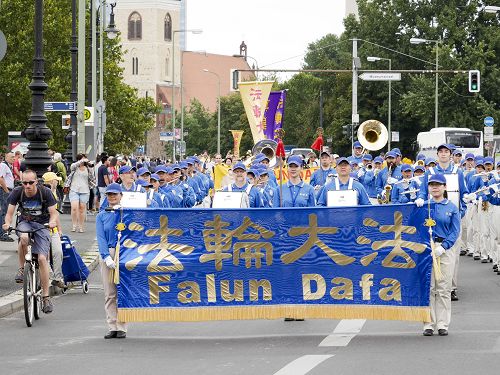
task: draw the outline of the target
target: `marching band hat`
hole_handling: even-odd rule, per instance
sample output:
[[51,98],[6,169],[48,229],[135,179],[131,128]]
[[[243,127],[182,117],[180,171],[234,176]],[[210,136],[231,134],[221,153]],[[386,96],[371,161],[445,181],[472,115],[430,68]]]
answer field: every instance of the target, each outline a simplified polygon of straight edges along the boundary
[[137,175],[139,176],[143,175],[147,173],[151,174],[151,173],[148,168],[144,167],[141,168],[137,170]]
[[472,153],[467,153],[465,156],[465,160],[474,159],[474,154]]
[[330,155],[327,151],[323,151],[320,153],[320,157],[323,157],[321,156],[326,155],[330,157]]
[[450,152],[454,151],[453,150],[453,149],[449,144],[443,143],[444,144],[440,144],[437,149],[437,151],[438,151],[443,148],[445,148],[451,151]]
[[418,169],[419,170],[423,172],[425,172],[425,167],[421,166],[415,166],[414,171],[415,173]]
[[385,159],[390,158],[396,158],[397,156],[392,150],[388,152],[385,155]]
[[457,149],[456,145],[452,144],[448,144],[450,148],[451,151],[455,151]]
[[296,165],[299,167],[301,167],[303,163],[302,162],[302,158],[298,155],[293,155],[289,157],[287,161],[287,165],[295,164]]
[[139,178],[136,182],[136,184],[144,187],[152,187],[152,184],[144,180],[140,179]]
[[169,167],[173,168],[171,169],[175,171],[176,170],[180,170],[181,168],[179,164],[174,164]]
[[349,161],[348,159],[344,157],[339,157],[341,158],[338,158],[336,162],[337,166],[344,162],[350,165]]
[[122,189],[120,185],[121,184],[115,183],[111,183],[111,184],[107,186],[106,190],[106,194],[111,193],[117,193],[121,194],[122,193]]
[[260,176],[260,171],[256,168],[250,168],[247,173],[248,174],[253,174],[255,178]]
[[150,178],[151,180],[160,181],[160,178],[158,174],[154,173],[152,174],[151,174]]
[[269,161],[270,161],[269,157],[267,157],[264,153],[260,153],[258,154],[257,154],[255,159],[259,161],[260,162],[266,159]]
[[372,155],[371,154],[367,154],[363,156],[363,160],[372,161],[373,159]]
[[167,174],[171,174],[175,173],[175,171],[172,167],[168,166],[170,167],[166,167],[166,169],[165,169]]
[[402,154],[399,148],[392,148],[394,149],[390,150],[398,156],[402,156]]
[[378,156],[374,158],[373,161],[374,163],[378,163],[382,164],[383,162],[383,158],[379,156]]
[[133,170],[133,167],[126,165],[119,168],[119,174],[122,174],[127,173]]
[[416,160],[425,160],[425,158],[426,158],[424,154],[420,153],[419,153],[416,158]]
[[401,171],[404,172],[409,171],[413,171],[413,169],[410,165],[406,164],[403,164],[401,167]]
[[236,169],[241,169],[246,172],[247,170],[245,164],[241,162],[237,162],[233,167],[233,171],[238,170]]
[[428,157],[430,158],[426,158],[425,163],[426,166],[430,165],[431,163],[435,163],[436,165],[436,160],[434,158]]
[[500,165],[500,161],[499,161],[496,163],[496,167],[499,167]]
[[484,159],[482,158],[476,158],[475,160],[475,164],[476,168],[478,166],[483,166],[484,168]]
[[446,185],[446,179],[443,173],[436,173],[436,174],[430,175],[428,180],[428,184],[429,184],[433,182],[438,183],[445,185]]
[[185,160],[186,164],[190,165],[194,165],[194,159],[193,161],[192,157],[187,158]]
[[359,141],[355,141],[353,145],[353,148],[363,148],[363,147]]
[[167,171],[167,167],[164,165],[160,165],[155,168],[155,172],[156,174],[161,172],[165,173],[169,173]]
[[180,169],[187,169],[188,167],[188,163],[185,161],[181,161],[179,164]]
[[453,155],[463,155],[462,151],[458,149],[456,149],[453,151]]
[[333,159],[335,159],[339,158],[339,155],[338,154],[334,154],[332,155],[331,155]]
[[486,157],[482,160],[484,160],[484,164],[494,164],[494,159],[491,157]]

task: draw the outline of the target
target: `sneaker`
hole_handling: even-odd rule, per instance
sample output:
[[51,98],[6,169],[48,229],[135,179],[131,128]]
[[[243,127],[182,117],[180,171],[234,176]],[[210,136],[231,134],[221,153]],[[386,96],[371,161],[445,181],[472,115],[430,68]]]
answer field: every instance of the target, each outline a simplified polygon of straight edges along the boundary
[[9,236],[9,235],[5,233],[5,234],[0,237],[0,241],[7,242],[14,242],[14,239]]
[[448,334],[448,330],[444,329],[439,329],[438,332],[439,336],[447,336]]
[[459,299],[455,290],[452,290],[451,293],[451,301],[458,301]]
[[433,336],[434,331],[431,329],[426,329],[423,331],[423,335],[426,336]]
[[76,226],[72,226],[71,232],[76,232]]
[[42,311],[46,314],[48,314],[52,312],[53,310],[53,305],[51,300],[50,297],[43,297],[42,304]]
[[24,268],[19,268],[18,271],[15,276],[15,282],[18,283],[23,283],[24,275]]

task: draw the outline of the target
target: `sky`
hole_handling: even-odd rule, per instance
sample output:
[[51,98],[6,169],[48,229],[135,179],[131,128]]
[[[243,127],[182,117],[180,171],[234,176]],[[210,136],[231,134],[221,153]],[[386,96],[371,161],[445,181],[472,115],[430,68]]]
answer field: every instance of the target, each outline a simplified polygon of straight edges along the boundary
[[[309,2],[301,0],[253,0],[249,1],[237,0],[187,0],[187,29],[203,29],[203,34],[187,36],[187,49],[193,51],[205,51],[209,53],[231,55],[239,53],[239,46],[243,40],[247,46],[247,55],[257,60],[260,69],[300,69],[308,44],[318,40],[329,33],[340,35],[343,31],[343,20],[345,12],[345,0],[309,0]],[[248,61],[251,66],[254,61],[250,58]]]

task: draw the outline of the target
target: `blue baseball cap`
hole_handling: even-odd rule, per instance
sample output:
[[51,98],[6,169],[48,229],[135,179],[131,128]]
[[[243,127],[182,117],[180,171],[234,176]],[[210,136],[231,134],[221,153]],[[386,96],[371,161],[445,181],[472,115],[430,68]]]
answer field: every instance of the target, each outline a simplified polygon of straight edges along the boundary
[[425,160],[425,158],[426,158],[424,154],[420,153],[419,153],[416,158],[416,160]]
[[385,155],[385,159],[390,158],[388,157],[394,158],[398,157],[397,156],[392,150],[388,152]]
[[161,165],[155,168],[155,173],[157,173],[157,174],[161,172],[166,173],[167,173],[167,167],[165,165]]
[[140,176],[146,174],[146,173],[151,174],[151,173],[148,168],[144,167],[141,168],[137,170],[137,175]]
[[154,173],[152,175],[151,173],[150,179],[153,180],[160,181],[160,178],[158,174]]
[[500,161],[496,163],[496,167],[500,166]]
[[144,180],[140,179],[139,178],[136,182],[137,185],[147,187],[151,187],[152,185],[152,184]]
[[456,149],[453,151],[453,155],[463,155],[462,151],[458,149]]
[[394,149],[390,150],[398,156],[402,156],[402,154],[399,148],[392,148]]
[[245,164],[241,162],[237,162],[233,167],[232,170],[234,171],[238,169],[242,169],[243,171],[247,171]]
[[120,185],[121,184],[115,183],[111,183],[111,184],[107,186],[106,190],[106,194],[111,193],[122,193],[122,189]]
[[474,154],[472,153],[467,153],[465,156],[465,160],[474,159]]
[[414,172],[417,172],[415,171],[419,170],[423,172],[425,172],[425,167],[421,166],[417,166],[414,168]]
[[359,141],[355,141],[353,145],[353,148],[363,148],[363,147]]
[[443,173],[437,173],[436,174],[430,175],[428,179],[428,184],[429,184],[433,182],[442,184],[446,184],[446,179]]
[[250,168],[247,172],[247,174],[252,174],[256,177],[259,177],[260,175],[260,173],[258,169],[256,168]]
[[126,165],[119,168],[119,174],[122,174],[127,173],[133,170],[134,168],[130,166]]
[[382,164],[384,161],[382,157],[378,156],[374,158],[373,161],[374,163],[378,163]]
[[372,161],[373,158],[371,154],[367,154],[363,156],[363,160]]
[[192,156],[191,159],[196,163],[201,164],[201,160],[196,156]]
[[180,170],[181,168],[179,164],[173,164],[169,167],[171,168],[175,171],[176,170]]
[[482,160],[484,160],[484,164],[494,164],[494,159],[491,157],[486,157]]
[[194,160],[191,158],[186,158],[185,160],[186,164],[190,165],[194,165]]
[[257,154],[255,159],[260,161],[258,162],[260,162],[266,159],[269,161],[270,161],[269,157],[267,157],[264,153],[260,153],[258,154]]
[[456,145],[452,144],[448,144],[451,150],[454,151],[457,149]]
[[445,148],[451,151],[450,152],[454,151],[453,150],[453,149],[449,144],[443,143],[444,144],[440,144],[437,149],[437,151],[438,151],[443,148]]
[[435,163],[436,165],[436,160],[434,158],[428,157],[427,159],[426,157],[425,164],[427,166],[431,164],[431,163]]
[[350,163],[348,159],[344,157],[340,157],[336,160],[336,164],[337,166],[344,162],[349,164],[350,166]]
[[287,161],[287,165],[295,164],[296,165],[300,167],[301,167],[303,163],[302,158],[298,155],[293,155],[289,157]]
[[413,169],[410,165],[406,164],[403,164],[401,167],[401,171],[404,172],[409,171],[413,171]]
[[476,158],[475,160],[475,164],[476,168],[478,166],[483,166],[484,168],[484,159],[482,158]]
[[185,161],[181,161],[179,164],[180,169],[187,169],[188,167],[188,163]]

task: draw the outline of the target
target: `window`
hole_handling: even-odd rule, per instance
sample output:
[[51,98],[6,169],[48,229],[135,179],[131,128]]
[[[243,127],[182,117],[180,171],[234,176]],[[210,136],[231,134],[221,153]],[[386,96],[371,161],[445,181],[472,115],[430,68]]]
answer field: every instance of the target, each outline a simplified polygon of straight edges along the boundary
[[138,57],[133,57],[132,60],[132,75],[138,75]]
[[167,13],[167,14],[164,21],[164,37],[165,41],[171,41],[172,39],[172,21],[171,17],[169,13]]
[[138,12],[134,12],[129,16],[128,25],[128,39],[131,40],[140,40],[142,37],[142,19]]

